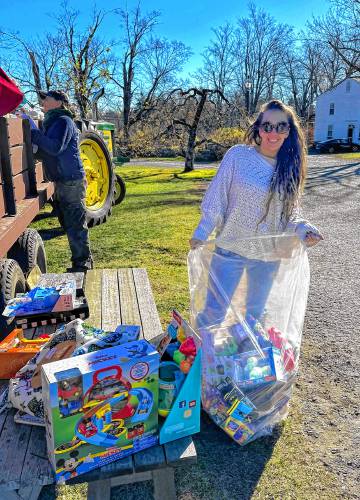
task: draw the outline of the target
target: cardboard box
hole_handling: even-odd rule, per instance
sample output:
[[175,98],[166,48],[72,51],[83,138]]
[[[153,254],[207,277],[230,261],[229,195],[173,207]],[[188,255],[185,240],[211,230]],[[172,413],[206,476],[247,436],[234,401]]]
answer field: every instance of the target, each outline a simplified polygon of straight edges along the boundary
[[167,343],[164,339],[167,335],[174,339],[179,332],[182,338],[192,337],[196,343],[197,351],[196,356],[190,370],[186,376],[166,418],[160,421],[160,426],[159,441],[161,445],[171,441],[200,432],[201,389],[201,341],[196,333],[177,311],[173,311],[172,321],[168,327],[167,333],[159,342],[160,350]]
[[62,482],[158,443],[158,380],[159,354],[145,339],[118,346],[47,364],[42,367],[42,381],[48,455],[55,472],[57,482]]
[[251,351],[239,354],[234,357],[234,379],[240,387],[250,387],[265,383],[276,381],[284,381],[285,379],[284,367],[280,349],[273,347],[262,348],[263,357],[260,355],[258,351]]

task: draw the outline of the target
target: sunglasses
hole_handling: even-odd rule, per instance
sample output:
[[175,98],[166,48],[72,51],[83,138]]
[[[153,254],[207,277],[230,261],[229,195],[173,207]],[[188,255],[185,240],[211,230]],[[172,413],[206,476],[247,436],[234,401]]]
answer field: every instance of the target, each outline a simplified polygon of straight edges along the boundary
[[290,128],[290,124],[287,122],[280,122],[276,124],[273,124],[269,122],[264,122],[258,127],[266,133],[270,133],[273,130],[280,134],[284,134],[288,132]]

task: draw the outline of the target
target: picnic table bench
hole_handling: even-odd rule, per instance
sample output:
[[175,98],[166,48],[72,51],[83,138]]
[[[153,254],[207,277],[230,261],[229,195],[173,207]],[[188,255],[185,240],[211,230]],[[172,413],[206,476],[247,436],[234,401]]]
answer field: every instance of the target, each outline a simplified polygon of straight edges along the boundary
[[[86,285],[86,294],[90,310],[90,318],[86,321],[92,325],[110,331],[120,324],[140,324],[142,337],[149,341],[163,333],[146,270],[137,268],[115,269],[94,270],[87,272]],[[174,467],[196,463],[197,457],[195,448],[191,437],[186,437],[161,446],[157,445],[67,481],[71,485],[77,483],[88,482],[88,500],[109,500],[112,486],[153,479],[155,499],[169,500],[176,499],[174,476]],[[54,476],[47,455],[45,435],[45,428],[14,423],[14,409],[0,415],[0,500],[37,500],[43,485],[54,484]]]

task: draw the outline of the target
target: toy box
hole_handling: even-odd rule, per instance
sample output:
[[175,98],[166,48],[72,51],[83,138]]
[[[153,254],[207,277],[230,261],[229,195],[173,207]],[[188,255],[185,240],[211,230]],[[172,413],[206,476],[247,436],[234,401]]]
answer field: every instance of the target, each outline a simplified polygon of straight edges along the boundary
[[62,482],[158,443],[158,381],[159,354],[146,340],[139,340],[118,346],[47,364],[42,367],[42,381],[48,455],[56,474],[56,482]]
[[[159,415],[164,418],[160,419],[159,443],[163,444],[196,433],[200,431],[201,389],[201,341],[195,332],[177,311],[173,311],[172,320],[167,329],[166,334],[159,340],[157,348],[163,355],[159,371]],[[184,350],[180,346],[185,346]]]
[[55,312],[61,312],[73,310],[75,306],[76,288],[76,284],[74,279],[68,279],[57,286],[47,287],[42,287],[38,286],[24,294],[19,294],[13,299],[9,301],[3,313],[4,316],[11,317],[29,316],[36,314]]
[[285,380],[283,363],[280,349],[273,347],[269,347],[261,349],[261,354],[257,351],[246,352],[239,354],[234,357],[234,379],[240,387],[250,387],[269,382]]

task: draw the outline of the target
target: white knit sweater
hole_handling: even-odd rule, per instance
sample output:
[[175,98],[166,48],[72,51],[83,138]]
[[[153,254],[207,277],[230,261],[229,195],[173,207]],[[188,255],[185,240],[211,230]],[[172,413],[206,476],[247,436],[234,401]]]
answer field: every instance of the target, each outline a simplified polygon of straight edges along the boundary
[[[265,234],[294,233],[297,224],[301,222],[308,222],[301,217],[298,209],[296,209],[285,228],[281,220],[282,203],[277,192],[270,205],[269,212],[265,220],[257,226],[265,212],[267,198],[274,167],[250,145],[238,145],[231,148],[224,157],[214,178],[208,188],[201,205],[202,217],[193,234],[193,238],[206,241],[215,228],[218,247],[230,248],[226,243]],[[236,251],[244,255],[242,245]]]

